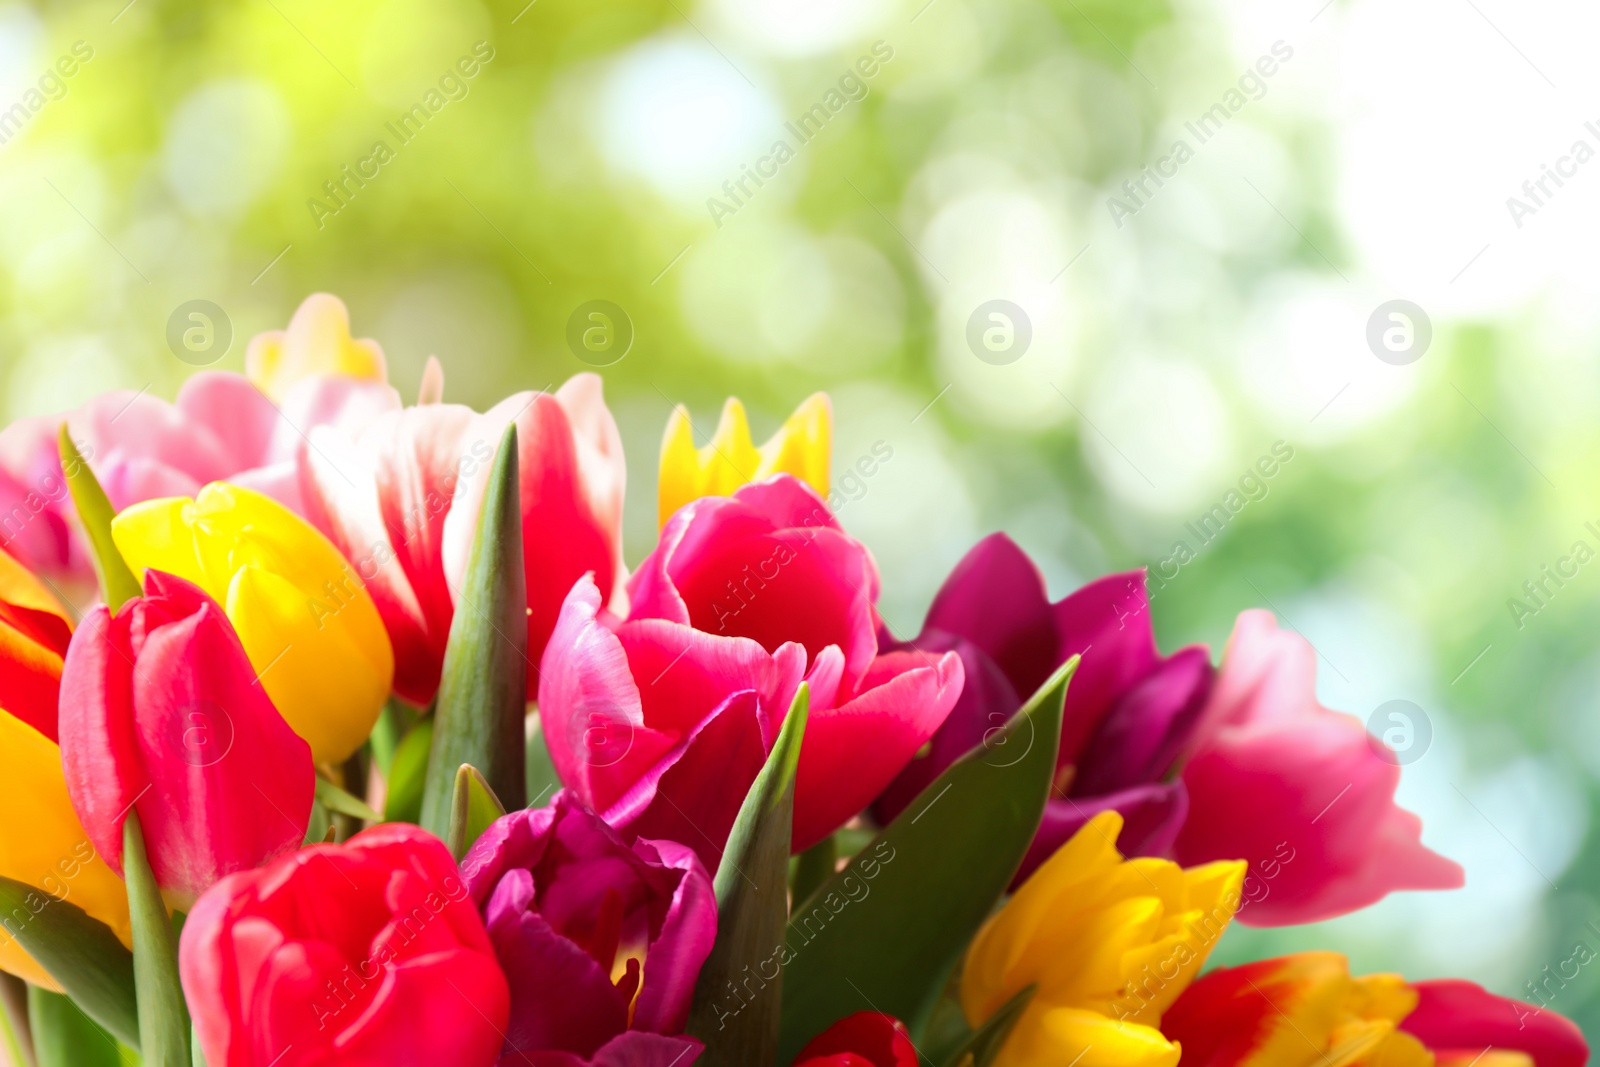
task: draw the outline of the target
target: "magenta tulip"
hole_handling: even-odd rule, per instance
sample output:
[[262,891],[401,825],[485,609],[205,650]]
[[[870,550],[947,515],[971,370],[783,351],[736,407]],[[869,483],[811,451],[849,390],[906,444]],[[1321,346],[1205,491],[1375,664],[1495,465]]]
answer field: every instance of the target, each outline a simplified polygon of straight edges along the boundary
[[311,749],[285,722],[260,685],[241,644],[221,607],[192,583],[151,569],[144,574],[144,595],[130,600],[113,617],[103,605],[92,610],[72,637],[62,669],[59,732],[69,795],[96,850],[120,873],[125,816],[137,810],[156,880],[174,903],[187,903],[224,876],[254,867],[301,844],[308,825],[315,784]]
[[621,587],[621,519],[625,476],[619,432],[602,398],[600,378],[586,373],[568,381],[554,394],[519,392],[480,415],[464,405],[435,403],[388,412],[354,435],[332,428],[312,433],[301,453],[301,489],[310,519],[342,550],[373,596],[396,651],[395,692],[413,703],[426,706],[436,693],[454,609],[453,590],[462,580],[495,448],[508,421],[518,426],[520,491],[529,621],[530,692],[536,684],[532,676],[566,596],[577,579],[591,571],[608,598]]
[[[882,820],[897,814],[952,761],[980,744],[1069,656],[1083,657],[1069,686],[1054,790],[1018,878],[1024,878],[1100,811],[1117,809],[1126,822],[1118,845],[1131,855],[1176,856],[1186,867],[1214,860],[1248,860],[1253,873],[1240,921],[1261,926],[1297,923],[1348,912],[1398,890],[1459,886],[1460,868],[1420,845],[1418,820],[1392,804],[1398,767],[1382,759],[1357,720],[1320,709],[1314,701],[1314,654],[1300,637],[1278,633],[1264,613],[1244,614],[1219,678],[1204,646],[1191,646],[1163,658],[1156,649],[1143,571],[1106,576],[1053,604],[1033,562],[1002,533],[975,545],[945,581],[912,648],[957,651],[966,665],[967,686],[925,757],[913,760],[873,807]],[[1346,784],[1351,792],[1319,819],[1319,813]]]
[[710,881],[693,850],[674,842],[637,839],[631,845],[565,789],[545,808],[515,812],[494,822],[462,860],[472,901],[479,909],[510,989],[510,1019],[500,1063],[506,1067],[528,1063],[553,1067],[691,1062],[701,1047],[698,1041],[680,1035],[688,1016],[696,979],[716,937],[717,906]]
[[456,865],[442,842],[416,827],[392,823],[363,831],[341,845],[319,845],[278,859],[267,867],[230,876],[205,893],[188,917],[180,942],[180,973],[200,1046],[210,1067],[429,1067],[490,1067],[499,1055],[508,1016],[507,985]]
[[821,499],[801,481],[780,474],[724,497],[699,498],[678,511],[662,531],[660,544],[629,581],[630,608],[624,619],[603,611],[594,583],[584,579],[569,594],[542,663],[539,705],[553,761],[563,781],[614,826],[640,836],[684,841],[714,870],[745,792],[764,762],[802,679],[810,686],[810,712],[797,771],[793,847],[806,849],[852,818],[887,784],[944,721],[961,690],[960,657],[912,650],[879,653],[876,569],[865,547],[844,533]]

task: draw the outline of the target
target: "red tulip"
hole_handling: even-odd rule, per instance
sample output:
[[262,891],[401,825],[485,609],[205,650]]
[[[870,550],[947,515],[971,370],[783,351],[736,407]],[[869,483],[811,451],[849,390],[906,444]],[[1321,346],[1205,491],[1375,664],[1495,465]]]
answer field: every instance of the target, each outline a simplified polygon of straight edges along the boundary
[[796,773],[793,848],[810,847],[860,812],[933,734],[953,706],[961,686],[962,664],[956,655],[878,651],[877,573],[866,547],[845,533],[814,491],[789,475],[779,475],[722,497],[700,498],[685,506],[667,523],[658,546],[629,582],[631,608],[623,621],[602,610],[601,594],[587,578],[572,589],[541,666],[540,711],[555,767],[566,785],[613,825],[637,836],[677,840],[696,849],[709,870],[714,870],[740,804],[769,752],[801,680],[809,683],[810,711]]
[[1182,1046],[1182,1067],[1325,1067],[1329,1063],[1429,1067],[1584,1067],[1589,1048],[1579,1028],[1560,1015],[1489,993],[1470,981],[1442,980],[1408,983],[1395,973],[1352,977],[1345,957],[1334,952],[1307,952],[1213,971],[1188,986],[1162,1018],[1162,1033]]
[[264,692],[222,607],[193,584],[152,569],[145,574],[144,595],[127,602],[114,617],[101,605],[87,616],[71,640],[63,665],[59,727],[63,761],[71,799],[96,850],[120,873],[125,815],[137,810],[157,882],[175,902],[191,901],[220,878],[258,865],[301,844],[307,828],[314,792],[314,769],[309,746],[290,729]]
[[919,1058],[904,1024],[889,1016],[874,1012],[864,1011],[840,1020],[806,1045],[794,1062],[794,1067],[916,1067]]
[[499,1056],[509,1012],[507,985],[465,883],[444,844],[417,827],[393,823],[366,830],[344,844],[315,846],[221,881],[200,899],[184,925],[180,946],[180,973],[201,1048],[210,1067],[435,1067],[489,1067]]
[[609,600],[623,575],[620,534],[624,473],[620,437],[601,395],[600,378],[586,373],[570,380],[554,394],[519,392],[481,415],[464,405],[435,403],[389,412],[352,437],[331,429],[313,432],[300,454],[300,487],[309,519],[334,541],[364,581],[389,632],[395,653],[394,691],[414,704],[427,705],[436,693],[454,609],[453,592],[462,579],[495,448],[507,421],[518,425],[520,489],[529,623],[530,682],[568,590],[583,574],[592,572]]

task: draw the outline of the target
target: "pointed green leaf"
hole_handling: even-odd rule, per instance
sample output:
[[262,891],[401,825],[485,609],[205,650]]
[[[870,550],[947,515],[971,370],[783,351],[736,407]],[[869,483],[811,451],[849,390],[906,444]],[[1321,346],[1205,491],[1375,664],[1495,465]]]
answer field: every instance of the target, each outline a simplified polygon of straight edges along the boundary
[[506,814],[506,810],[481,774],[471,765],[464,764],[459,769],[455,780],[450,824],[445,841],[455,859],[459,862],[471,846],[493,822]]
[[133,957],[108,926],[93,918],[69,901],[56,899],[25,883],[0,877],[0,910],[5,929],[90,1016],[128,1045],[138,1048],[139,1040]]
[[123,864],[132,922],[134,967],[142,1057],[147,1067],[192,1067],[189,1048],[190,1022],[179,979],[174,931],[149,863],[137,812],[129,810],[124,825]]
[[794,908],[787,929],[788,962],[778,1063],[790,1062],[807,1041],[837,1020],[860,1010],[877,1010],[903,1020],[920,1034],[943,986],[970,941],[1009,885],[1038,827],[1053,778],[1067,683],[1078,662],[1076,657],[1060,668],[1002,730],[946,769],[845,868]]
[[30,986],[29,993],[29,1019],[32,1029],[37,1067],[120,1067],[121,1055],[114,1038],[92,1020],[66,996]]
[[966,1040],[942,1061],[945,1067],[988,1067],[993,1063],[1018,1020],[1034,995],[1036,987],[1030,984],[1012,997],[968,1036]]
[[316,775],[315,799],[331,812],[374,823],[382,822],[384,817],[360,799],[320,775]]
[[191,1024],[191,1043],[192,1067],[207,1067],[207,1063],[199,1041],[197,1032]]
[[525,805],[524,726],[527,669],[527,619],[516,425],[512,422],[503,434],[490,477],[447,643],[435,715],[435,727],[423,794],[421,826],[442,837],[448,832],[456,773],[463,763],[479,768],[495,794],[511,809]]
[[[714,886],[718,904],[718,927],[715,943],[697,981],[687,1031],[707,1046],[697,1062],[702,1067],[737,1067],[774,1062],[784,975],[779,964],[787,914],[787,878],[793,816],[794,780],[809,707],[808,686],[800,685],[770,755],[741,806],[715,876]],[[742,996],[730,992],[737,977]],[[770,979],[764,970],[767,963],[776,974]],[[760,989],[749,990],[752,975]]]
[[434,727],[434,717],[428,716],[417,721],[397,746],[386,782],[384,821],[416,823],[420,820],[423,791]]
[[115,513],[103,489],[71,438],[67,424],[63,422],[59,431],[58,444],[62,470],[78,515],[91,546],[94,566],[106,605],[114,612],[129,599],[140,595],[140,585],[112,540],[111,523]]

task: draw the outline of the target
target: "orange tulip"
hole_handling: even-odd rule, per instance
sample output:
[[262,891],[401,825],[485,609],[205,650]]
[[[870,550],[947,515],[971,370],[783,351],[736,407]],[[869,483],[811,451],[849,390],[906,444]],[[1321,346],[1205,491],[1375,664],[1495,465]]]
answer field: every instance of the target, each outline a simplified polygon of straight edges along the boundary
[[40,894],[3,919],[4,932],[0,934],[0,968],[48,990],[59,991],[57,983],[26,952],[17,936],[49,897],[67,900],[108,925],[126,945],[132,940],[124,885],[97,854],[69,801],[57,739],[57,700],[64,654],[72,632],[71,619],[53,595],[12,557],[0,550],[0,808],[11,820],[0,827],[0,876],[35,887]]

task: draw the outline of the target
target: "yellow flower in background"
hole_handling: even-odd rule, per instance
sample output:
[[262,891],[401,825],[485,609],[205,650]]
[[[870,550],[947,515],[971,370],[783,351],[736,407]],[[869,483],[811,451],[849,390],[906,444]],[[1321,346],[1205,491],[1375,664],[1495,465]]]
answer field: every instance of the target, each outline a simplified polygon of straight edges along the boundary
[[996,1067],[1055,1067],[1070,1062],[1085,1067],[1176,1067],[1181,1051],[1159,1031],[1160,1016],[1194,978],[1238,907],[1246,864],[1224,861],[1184,870],[1170,861],[1146,858],[1124,860],[1114,845],[1124,820],[1110,810],[1094,817],[1025,882],[1018,892],[979,932],[968,952],[960,984],[960,1003],[970,1025],[978,1026],[1029,985],[1036,989],[995,1062]]
[[392,647],[375,605],[354,569],[322,534],[278,502],[254,491],[219,482],[204,486],[196,499],[164,498],[133,505],[118,515],[111,524],[114,542],[140,578],[151,567],[193,581],[222,605],[267,693],[288,724],[308,742],[318,763],[338,763],[349,757],[367,738],[390,691],[394,665]]
[[828,495],[831,452],[831,403],[825,393],[817,393],[803,401],[773,436],[758,449],[753,443],[745,410],[738,398],[727,398],[716,432],[706,446],[695,448],[691,420],[686,408],[678,405],[670,418],[663,438],[659,483],[659,523],[664,526],[673,513],[688,502],[706,496],[727,496],[743,485],[779,473],[788,473],[810,484],[823,498]]
[[372,339],[355,340],[351,335],[349,314],[343,302],[332,294],[318,293],[307,297],[295,312],[286,331],[269,331],[256,335],[248,345],[245,360],[246,377],[270,398],[280,400],[297,381],[315,375],[333,375],[387,381],[386,361],[380,345]]

